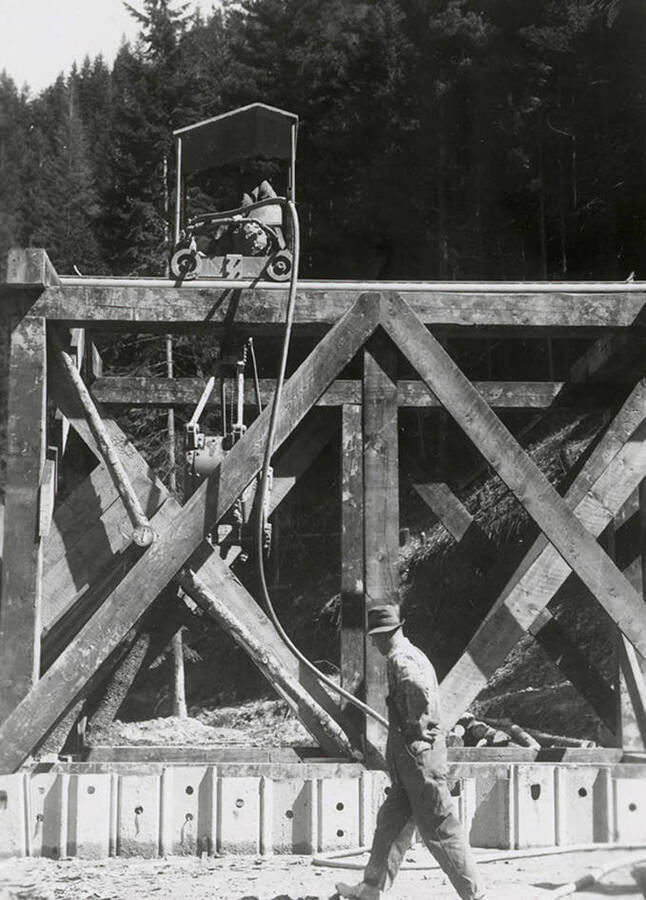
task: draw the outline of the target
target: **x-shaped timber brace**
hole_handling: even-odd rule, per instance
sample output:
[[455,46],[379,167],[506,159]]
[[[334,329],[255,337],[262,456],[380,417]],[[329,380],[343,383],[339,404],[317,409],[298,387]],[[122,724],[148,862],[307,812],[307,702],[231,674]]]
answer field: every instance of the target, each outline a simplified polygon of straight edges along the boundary
[[[383,747],[383,729],[370,721],[367,726],[325,690],[282,643],[269,619],[226,565],[237,555],[231,546],[225,558],[205,539],[259,472],[269,417],[266,409],[182,507],[173,498],[100,404],[114,402],[159,402],[172,405],[194,401],[199,385],[180,382],[158,384],[98,377],[92,387],[102,427],[155,538],[149,546],[135,546],[113,467],[107,465],[63,353],[75,350],[78,369],[96,368],[96,353],[88,341],[83,365],[83,329],[125,328],[160,332],[236,325],[241,331],[278,334],[284,313],[286,290],[225,287],[176,288],[168,283],[83,284],[58,278],[43,250],[11,251],[8,284],[1,289],[11,329],[5,542],[0,613],[0,771],[15,771],[42,743],[46,736],[110,675],[125,641],[155,602],[181,601],[178,586],[237,640],[296,712],[327,754],[348,756],[360,747]],[[397,600],[399,519],[397,414],[400,406],[443,406],[543,532],[491,608],[465,651],[440,686],[449,726],[477,695],[520,637],[528,632],[558,645],[563,670],[582,688],[587,664],[582,649],[570,646],[552,623],[547,604],[572,571],[588,588],[621,634],[617,656],[642,743],[646,737],[646,695],[640,657],[646,656],[646,611],[634,567],[623,574],[598,540],[646,478],[646,391],[638,361],[631,392],[562,498],[492,410],[492,406],[549,406],[568,397],[575,406],[585,389],[568,383],[471,383],[427,326],[505,330],[549,329],[602,335],[572,374],[572,382],[600,377],[616,353],[640,343],[645,294],[639,285],[554,286],[551,291],[519,285],[508,288],[335,284],[301,286],[295,321],[297,330],[322,338],[286,383],[277,432],[272,512],[334,434],[340,429],[342,498],[342,611],[341,666],[343,681],[384,713],[384,665],[364,638],[366,607]],[[98,457],[98,466],[54,509],[55,469],[71,426]],[[472,519],[446,484],[425,482],[418,472],[411,472],[413,484],[456,540],[476,534]],[[586,691],[610,730],[621,734],[620,722],[612,720],[613,690],[594,672],[598,691]],[[57,448],[48,446],[46,409],[48,395],[63,422]],[[339,380],[357,353],[364,357],[361,382]],[[422,383],[396,379],[401,355],[418,372]]]

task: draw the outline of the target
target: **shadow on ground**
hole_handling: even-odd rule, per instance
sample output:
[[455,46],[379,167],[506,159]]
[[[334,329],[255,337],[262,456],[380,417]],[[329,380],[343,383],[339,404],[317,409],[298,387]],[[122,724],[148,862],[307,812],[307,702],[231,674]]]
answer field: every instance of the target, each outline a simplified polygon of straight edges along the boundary
[[[280,895],[276,895],[272,900],[320,900],[319,896],[310,895],[295,897],[285,894]],[[248,895],[240,899],[242,900],[261,900],[255,895]]]

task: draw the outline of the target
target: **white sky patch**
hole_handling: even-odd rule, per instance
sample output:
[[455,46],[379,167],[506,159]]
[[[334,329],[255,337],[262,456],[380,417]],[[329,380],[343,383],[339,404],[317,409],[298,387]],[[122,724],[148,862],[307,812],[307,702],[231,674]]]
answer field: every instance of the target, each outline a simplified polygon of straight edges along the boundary
[[[139,25],[125,8],[122,0],[0,0],[0,71],[5,70],[19,88],[27,83],[33,96],[52,83],[61,72],[68,74],[74,61],[80,66],[87,54],[92,60],[101,53],[107,63],[111,64],[124,38],[133,43],[139,30]],[[191,0],[190,9],[201,8],[204,14],[209,13],[214,4],[211,0]],[[141,0],[132,0],[131,5],[140,10],[144,9]]]

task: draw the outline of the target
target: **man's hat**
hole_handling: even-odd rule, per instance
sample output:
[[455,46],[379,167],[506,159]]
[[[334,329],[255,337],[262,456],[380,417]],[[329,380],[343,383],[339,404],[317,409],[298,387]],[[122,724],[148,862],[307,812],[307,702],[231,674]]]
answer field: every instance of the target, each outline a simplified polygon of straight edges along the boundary
[[390,605],[377,606],[373,607],[368,610],[368,634],[372,634],[393,631],[400,627],[405,620],[400,620],[399,610],[398,606],[390,604]]

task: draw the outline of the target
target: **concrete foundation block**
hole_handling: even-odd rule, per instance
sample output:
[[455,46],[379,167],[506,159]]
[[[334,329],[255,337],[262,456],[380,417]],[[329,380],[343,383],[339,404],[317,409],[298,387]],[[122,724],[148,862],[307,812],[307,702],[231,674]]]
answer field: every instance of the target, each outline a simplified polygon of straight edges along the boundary
[[117,856],[138,856],[150,858],[159,856],[160,844],[160,775],[120,775],[118,783],[117,824]]
[[611,824],[612,812],[608,797],[610,785],[607,775],[607,769],[601,769],[591,766],[572,766],[558,766],[555,771],[556,797],[556,843],[564,846],[580,843],[604,842],[609,840],[612,832]]
[[454,804],[455,815],[459,820],[463,827],[466,835],[470,833],[472,823],[476,810],[477,783],[475,778],[461,778],[456,781],[451,790],[451,794]]
[[386,798],[391,782],[387,773],[380,771],[366,771],[361,774],[360,785],[360,822],[359,845],[370,847],[374,833],[378,811]]
[[515,848],[520,848],[548,846],[554,845],[556,840],[555,797],[555,766],[543,765],[518,765],[514,767],[514,796],[516,831]]
[[27,776],[21,772],[17,774],[0,776],[0,858],[23,857],[27,854],[26,823]]
[[39,773],[32,775],[29,781],[29,799],[27,817],[27,852],[29,856],[58,858],[67,854],[68,804],[69,776],[63,774]]
[[646,780],[642,779],[617,777],[614,782],[615,808],[615,832],[616,840],[623,843],[641,843],[646,842]]
[[70,775],[69,790],[69,815],[67,849],[67,855],[90,859],[101,859],[107,857],[110,851],[110,823],[112,779],[109,774]]
[[219,777],[218,782],[218,821],[217,852],[247,854],[258,853],[260,848],[260,777]]
[[161,781],[161,839],[160,843],[162,855],[193,855],[212,852],[212,835],[215,829],[215,824],[212,820],[214,807],[213,798],[214,780],[210,772],[211,767],[201,766],[184,767],[183,766],[164,768]]
[[319,851],[328,851],[356,847],[360,841],[360,778],[321,778],[319,782]]
[[468,787],[462,805],[462,820],[471,845],[475,847],[508,849],[513,847],[515,839],[515,813],[513,791],[512,768],[508,766],[487,766],[478,767],[469,778],[463,780]]
[[[297,853],[308,854],[316,852],[318,815],[318,794],[316,781],[311,779],[306,781],[296,780],[276,780],[271,783],[272,797],[271,804],[266,804],[267,816],[271,824],[271,850],[276,853]],[[263,851],[268,852],[268,848],[264,846]]]

